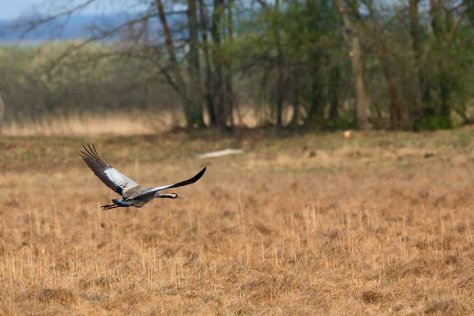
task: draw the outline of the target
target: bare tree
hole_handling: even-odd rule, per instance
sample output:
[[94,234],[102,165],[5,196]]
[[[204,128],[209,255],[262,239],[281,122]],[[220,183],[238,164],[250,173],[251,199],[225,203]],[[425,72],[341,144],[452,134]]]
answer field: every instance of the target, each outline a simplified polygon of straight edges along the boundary
[[189,54],[188,69],[189,77],[188,102],[189,102],[188,109],[188,120],[200,127],[204,126],[204,123],[202,115],[203,109],[203,98],[202,87],[201,70],[199,56],[199,35],[198,37],[199,30],[197,18],[197,9],[196,0],[188,0],[188,6],[187,10],[188,16],[189,46]]
[[[232,79],[234,73],[232,59],[232,54],[227,53],[225,60],[225,74],[224,78],[225,84],[225,97],[228,109],[228,119],[230,127],[234,127],[234,115],[233,115],[235,107],[234,95]],[[234,31],[233,8],[233,0],[227,0],[226,21],[226,28],[227,32],[226,41],[227,46],[231,47],[233,43]]]
[[[345,29],[349,36],[351,50],[350,55],[352,68],[352,72],[356,105],[356,109],[357,127],[362,130],[366,130],[369,126],[368,121],[368,110],[370,107],[370,101],[366,91],[363,76],[363,64],[361,42],[359,31],[353,23],[344,5],[343,0],[334,0],[338,11],[342,19]],[[357,3],[355,9],[359,10]]]
[[415,78],[414,82],[416,86],[414,90],[415,94],[414,105],[412,108],[411,115],[412,125],[414,129],[418,129],[420,126],[423,114],[422,103],[422,99],[424,87],[422,68],[422,46],[421,31],[419,23],[419,6],[420,0],[409,0],[410,31],[411,40],[414,60],[413,65],[415,68],[414,72]]
[[223,42],[222,36],[223,18],[224,12],[225,14],[224,0],[214,0],[213,8],[211,32],[212,40],[212,46],[211,54],[214,67],[213,84],[213,92],[214,98],[213,103],[215,107],[216,111],[217,126],[222,127],[227,126],[227,121],[230,115],[228,105],[226,102],[226,97],[224,73],[225,69],[223,52],[222,48]]
[[[387,85],[390,105],[390,129],[405,129],[409,126],[408,117],[406,110],[406,105],[400,93],[397,78],[396,64],[393,60],[390,48],[388,43],[387,38],[384,34],[386,25],[382,19],[376,15],[376,11],[372,0],[365,0],[364,2],[368,11],[369,21],[363,22],[365,28],[370,34],[375,46],[376,52],[378,56]],[[360,15],[360,11],[356,11],[356,15]],[[359,19],[362,23],[363,20],[360,16]]]
[[175,43],[173,36],[167,21],[162,1],[160,0],[155,0],[156,7],[158,12],[159,19],[164,33],[166,49],[170,63],[172,75],[174,78],[178,92],[182,99],[188,126],[196,126],[200,127],[204,125],[203,121],[201,105],[201,87],[199,73],[199,57],[197,49],[197,42],[198,38],[197,33],[196,8],[196,4],[194,0],[189,0],[187,12],[188,17],[189,43],[190,50],[188,66],[189,72],[189,81],[187,85],[181,72],[181,68],[178,62],[176,52],[174,47]]
[[217,126],[217,115],[214,103],[213,90],[213,83],[214,81],[212,68],[210,46],[210,41],[208,38],[208,34],[209,30],[207,9],[205,5],[204,0],[199,0],[199,18],[201,34],[201,46],[203,54],[204,60],[204,91],[206,106],[209,118],[209,122],[211,126]]

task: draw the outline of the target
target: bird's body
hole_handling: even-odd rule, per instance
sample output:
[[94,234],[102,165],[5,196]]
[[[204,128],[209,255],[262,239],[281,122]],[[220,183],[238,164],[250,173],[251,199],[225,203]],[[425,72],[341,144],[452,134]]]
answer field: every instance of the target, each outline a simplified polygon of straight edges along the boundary
[[111,199],[114,204],[104,205],[101,208],[106,210],[118,207],[141,207],[155,198],[166,198],[175,199],[180,197],[175,193],[166,194],[159,192],[164,190],[174,188],[191,184],[199,180],[206,171],[206,166],[200,172],[190,179],[173,184],[151,188],[142,186],[124,175],[100,158],[93,144],[82,147],[85,149],[80,153],[83,160],[100,180],[115,192],[121,195],[122,199]]

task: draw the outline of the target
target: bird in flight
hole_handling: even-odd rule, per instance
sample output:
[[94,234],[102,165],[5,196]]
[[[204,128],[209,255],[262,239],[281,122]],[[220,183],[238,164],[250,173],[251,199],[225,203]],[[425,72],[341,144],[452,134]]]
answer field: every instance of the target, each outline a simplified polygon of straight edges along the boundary
[[194,183],[200,179],[206,171],[206,166],[192,178],[174,184],[161,186],[152,188],[145,187],[140,185],[117,170],[100,158],[95,148],[94,144],[87,144],[81,151],[81,157],[88,166],[101,181],[111,189],[123,197],[120,199],[112,199],[113,204],[108,204],[101,207],[104,211],[119,207],[141,207],[155,198],[168,198],[172,199],[181,198],[175,193],[160,193],[161,191],[188,185]]

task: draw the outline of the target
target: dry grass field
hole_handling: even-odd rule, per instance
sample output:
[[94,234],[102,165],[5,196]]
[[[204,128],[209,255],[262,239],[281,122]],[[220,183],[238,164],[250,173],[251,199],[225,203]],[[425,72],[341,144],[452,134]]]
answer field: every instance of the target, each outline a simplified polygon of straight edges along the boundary
[[92,113],[79,115],[75,114],[53,117],[47,117],[42,119],[15,121],[9,122],[6,126],[2,126],[1,133],[6,136],[76,136],[105,135],[111,135],[120,136],[133,134],[136,135],[148,135],[169,130],[174,125],[178,124],[179,118],[174,117],[173,113],[163,111],[158,114],[141,112],[123,113],[113,113],[106,116],[99,115]]
[[[217,136],[209,131],[191,135],[177,132],[154,136],[36,137],[0,137],[0,314],[68,315],[73,314],[225,314],[330,314],[335,315],[424,314],[474,314],[474,129],[465,128],[458,131],[414,134],[377,132],[356,134],[346,140],[341,133],[296,135],[266,131],[240,132],[235,137]],[[189,177],[206,164],[209,170],[197,184],[175,190],[185,197],[180,200],[154,200],[141,209],[99,210],[114,195],[87,168],[78,155],[81,145],[92,140],[103,158],[135,180],[145,185],[164,184]],[[196,154],[225,148],[243,148],[245,154],[205,160],[197,159]]]

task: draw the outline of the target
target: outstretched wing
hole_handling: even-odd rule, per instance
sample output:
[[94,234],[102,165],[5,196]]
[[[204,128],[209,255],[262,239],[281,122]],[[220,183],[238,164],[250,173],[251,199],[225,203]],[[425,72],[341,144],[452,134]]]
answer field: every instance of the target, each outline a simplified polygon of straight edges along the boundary
[[101,181],[115,192],[123,196],[123,191],[135,187],[139,185],[134,181],[124,175],[107,163],[100,158],[95,148],[94,144],[87,144],[87,146],[83,146],[83,150],[81,150],[81,157],[88,166]]
[[156,192],[168,189],[175,188],[192,184],[198,181],[204,174],[206,170],[206,167],[204,167],[201,171],[191,178],[187,180],[182,181],[171,185],[167,185],[158,187],[156,187],[148,191],[149,192],[154,191],[152,192]]

